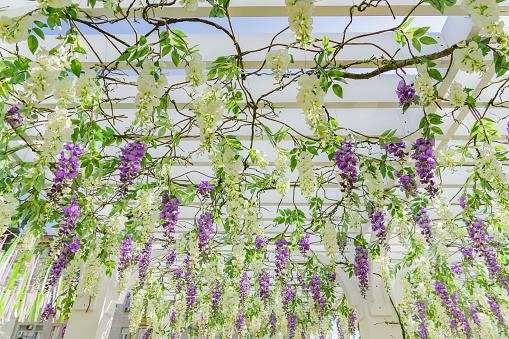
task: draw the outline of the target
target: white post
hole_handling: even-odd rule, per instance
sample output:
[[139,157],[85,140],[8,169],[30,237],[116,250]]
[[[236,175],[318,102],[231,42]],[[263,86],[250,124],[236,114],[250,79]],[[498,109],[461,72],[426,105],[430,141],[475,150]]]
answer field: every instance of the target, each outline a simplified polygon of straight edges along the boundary
[[17,324],[17,319],[13,316],[11,316],[11,317],[8,321],[4,319],[0,325],[0,338],[11,338],[14,334]]
[[104,339],[108,338],[115,309],[115,305],[118,303],[117,284],[115,277],[103,277],[98,287],[98,292],[95,298],[91,298],[91,296],[83,293],[79,294],[76,299],[68,321],[64,339]]
[[[365,339],[402,339],[403,336],[397,315],[387,294],[382,280],[378,275],[372,274],[373,270],[378,269],[371,264],[369,280],[369,287],[366,298],[362,297],[355,277],[350,278],[342,269],[336,269],[337,276],[340,284],[348,301],[349,306],[356,309],[359,323],[360,338]],[[331,261],[327,258],[321,256],[320,260],[326,263]]]

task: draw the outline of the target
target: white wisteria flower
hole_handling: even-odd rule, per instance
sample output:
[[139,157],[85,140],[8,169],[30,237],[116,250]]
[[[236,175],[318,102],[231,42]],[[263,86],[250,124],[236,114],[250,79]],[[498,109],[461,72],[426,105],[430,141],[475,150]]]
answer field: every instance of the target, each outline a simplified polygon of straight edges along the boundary
[[85,266],[85,273],[83,277],[83,292],[95,298],[97,294],[99,283],[104,274],[104,268],[99,258],[98,253],[93,253],[95,254],[90,256],[88,261]]
[[26,15],[24,16],[15,18],[11,18],[6,16],[0,16],[0,39],[1,39],[9,43],[17,43],[23,41],[27,39],[29,34],[28,30],[32,25],[35,18],[30,15]]
[[487,32],[493,37],[503,33],[503,23],[500,19],[499,15],[500,9],[497,4],[497,0],[465,0],[462,4],[466,7],[467,11],[471,18],[474,24],[478,27]]
[[324,226],[322,233],[322,239],[324,247],[328,256],[332,259],[337,258],[337,256],[339,252],[339,247],[337,241],[337,232],[333,224],[331,223],[326,223]]
[[282,77],[288,70],[292,59],[290,53],[289,55],[288,49],[280,49],[278,50],[272,50],[267,53],[266,58],[266,62],[268,67],[274,72],[274,76],[278,78]]
[[287,155],[279,148],[277,152],[277,157],[275,162],[275,166],[274,177],[276,181],[276,188],[281,197],[284,197],[288,191],[290,183],[288,177],[288,169],[289,163]]
[[200,53],[196,52],[191,55],[189,62],[185,68],[186,76],[186,81],[190,82],[191,86],[196,87],[206,82],[206,78],[205,67],[205,62],[202,61],[202,57]]
[[167,80],[166,76],[163,74],[157,74],[155,65],[152,63],[147,63],[138,76],[137,85],[138,92],[135,100],[138,117],[143,118],[147,111],[150,115],[158,105],[159,107],[160,100],[166,90]]
[[68,66],[68,61],[62,45],[56,52],[49,53],[45,48],[40,48],[36,54],[36,58],[30,62],[29,69],[30,77],[25,81],[24,86],[25,91],[24,95],[27,100],[33,100],[40,101],[44,100],[46,96],[50,95],[53,91],[54,87],[58,80],[60,72]]
[[18,200],[11,194],[7,193],[0,193],[0,234],[3,234],[7,228],[11,225],[11,219],[16,213],[17,207],[18,209],[19,204]]
[[459,83],[455,82],[450,86],[449,93],[449,100],[454,107],[460,107],[464,105],[465,101],[467,98],[467,94]]
[[58,105],[64,105],[72,103],[74,101],[75,93],[75,84],[73,78],[69,77],[62,78],[56,81],[55,86],[53,93]]
[[312,160],[312,155],[308,152],[303,151],[300,155],[297,164],[297,168],[299,175],[299,182],[301,190],[303,196],[309,199],[315,191],[316,184],[316,180]]
[[304,74],[299,78],[298,83],[299,87],[296,101],[303,110],[306,117],[306,123],[317,137],[323,136],[324,132],[324,125],[326,122],[325,112],[323,108],[325,93],[321,87],[319,78],[315,75]]
[[179,2],[181,6],[182,6],[188,11],[195,11],[198,9],[198,5],[199,1],[197,0],[180,0]]
[[460,69],[468,73],[481,72],[485,71],[486,67],[483,54],[477,43],[474,41],[470,41],[467,45],[463,43],[458,46],[462,47],[454,52],[459,69]]
[[71,122],[67,115],[67,109],[60,107],[56,107],[55,111],[49,114],[48,115],[48,120],[46,125],[46,129],[43,135],[43,143],[41,149],[44,157],[51,157],[57,154],[61,149],[64,142],[68,142],[71,138]]
[[132,334],[136,333],[141,322],[144,314],[144,307],[147,291],[142,288],[132,295],[131,305],[129,315],[129,329]]
[[416,91],[420,98],[420,102],[425,106],[429,106],[433,102],[435,98],[435,89],[433,85],[432,80],[427,71],[427,66],[421,64],[417,66],[418,74],[414,81],[414,87]]
[[200,137],[205,148],[209,147],[214,134],[222,120],[223,114],[225,107],[223,100],[219,97],[220,89],[218,86],[212,86],[207,88],[201,97],[197,99],[194,105],[194,111],[196,115],[196,122],[200,130]]
[[81,76],[76,79],[75,84],[75,93],[76,99],[80,102],[82,106],[89,106],[93,104],[100,96],[101,90],[97,82],[97,74],[92,70],[86,70]]
[[303,45],[308,45],[312,40],[312,36],[311,36],[313,21],[312,17],[314,9],[314,0],[287,0],[285,1],[288,11],[288,20],[290,28],[295,34],[297,40]]

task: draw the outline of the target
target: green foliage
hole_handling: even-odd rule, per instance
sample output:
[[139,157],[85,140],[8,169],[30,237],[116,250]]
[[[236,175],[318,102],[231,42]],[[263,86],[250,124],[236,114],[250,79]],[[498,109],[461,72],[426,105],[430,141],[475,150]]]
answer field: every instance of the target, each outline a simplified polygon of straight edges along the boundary
[[427,138],[434,138],[435,135],[443,135],[443,132],[439,125],[443,124],[443,119],[440,115],[432,113],[428,114],[426,114],[421,120],[419,126],[420,129],[422,129],[423,135]]

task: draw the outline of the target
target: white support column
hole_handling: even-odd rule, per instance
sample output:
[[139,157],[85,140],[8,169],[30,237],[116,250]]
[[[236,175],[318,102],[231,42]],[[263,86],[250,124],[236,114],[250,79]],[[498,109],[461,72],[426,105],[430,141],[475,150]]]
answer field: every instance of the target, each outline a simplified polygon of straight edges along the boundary
[[[398,317],[384,287],[383,282],[379,276],[374,274],[379,269],[371,263],[369,281],[369,289],[365,298],[361,296],[355,277],[350,278],[342,269],[336,269],[337,277],[347,299],[349,306],[355,308],[358,316],[360,336],[363,339],[403,339],[403,335],[400,326]],[[324,263],[331,262],[328,258],[319,254],[320,261]]]
[[115,305],[118,303],[117,282],[114,276],[110,277],[104,277],[99,284],[97,296],[93,299],[88,295],[83,293],[78,294],[69,319],[67,324],[64,339],[104,339],[108,338],[115,309]]
[[15,334],[14,332],[16,328],[17,324],[17,319],[13,316],[8,320],[3,320],[3,321],[0,325],[0,338],[10,338]]

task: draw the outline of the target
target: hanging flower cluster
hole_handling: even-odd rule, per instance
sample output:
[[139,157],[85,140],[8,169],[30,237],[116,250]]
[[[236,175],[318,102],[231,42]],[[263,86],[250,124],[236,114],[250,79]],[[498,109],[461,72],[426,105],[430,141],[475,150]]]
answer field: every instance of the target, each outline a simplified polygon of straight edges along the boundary
[[62,240],[61,244],[55,259],[52,264],[49,275],[46,282],[46,290],[54,286],[62,275],[64,269],[80,247],[80,243],[79,238],[75,235],[75,229],[77,220],[81,213],[80,208],[76,200],[72,198],[69,205],[63,211],[63,217],[59,226],[59,236]]
[[296,38],[301,44],[305,45],[309,44],[312,40],[312,36],[311,36],[313,20],[312,18],[314,7],[314,0],[287,0],[285,1],[288,11],[288,19],[289,25],[291,29],[295,34]]
[[78,144],[79,145],[66,144],[61,152],[59,157],[58,162],[57,168],[54,173],[55,177],[54,182],[49,195],[54,200],[58,199],[58,197],[62,194],[62,190],[69,185],[72,180],[79,174],[79,161],[78,157],[82,155],[84,151],[82,145]]
[[120,180],[126,187],[132,184],[138,173],[141,167],[141,160],[145,154],[146,146],[137,141],[133,141],[135,142],[128,143],[122,147],[121,151],[119,171],[120,171]]
[[5,119],[10,126],[15,129],[23,124],[24,119],[23,118],[20,113],[20,105],[19,104],[12,106],[5,114]]
[[340,171],[340,184],[343,190],[347,191],[351,190],[353,186],[357,180],[357,169],[358,159],[351,141],[342,141],[340,149],[335,153],[334,158],[336,164]]
[[175,227],[178,221],[179,213],[179,200],[175,198],[170,199],[167,193],[163,193],[162,200],[160,217],[162,221],[162,225],[166,237],[171,240],[173,239],[173,234],[175,231]]
[[[361,43],[348,23],[339,37],[313,36],[313,13],[322,15],[328,7],[312,0],[286,0],[289,27],[263,42],[266,32],[256,37],[256,46],[248,49],[230,1],[217,0],[198,10],[225,19],[153,16],[155,6],[141,3],[130,9],[118,0],[98,1],[107,14],[97,18],[93,0],[86,5],[69,0],[39,0],[29,14],[0,18],[2,122],[0,128],[0,311],[6,320],[15,315],[19,321],[73,317],[71,304],[83,294],[97,299],[100,280],[112,274],[119,279],[119,290],[131,289],[130,330],[134,336],[141,325],[144,338],[211,337],[300,338],[359,337],[370,320],[347,304],[353,299],[345,283],[352,282],[362,299],[352,301],[363,311],[370,302],[398,312],[382,315],[387,323],[397,322],[404,338],[506,338],[509,303],[508,255],[509,189],[506,171],[508,136],[504,96],[506,91],[508,39],[500,5],[494,0],[467,0],[462,4],[476,28],[468,38],[451,41],[448,47],[439,46],[426,27],[414,27],[405,14],[384,36],[393,34],[403,48],[380,45],[379,32],[366,32]],[[403,119],[379,134],[376,119],[369,130],[362,123],[362,111],[352,100],[372,93],[375,77],[392,82],[390,99]],[[205,56],[193,26],[214,29],[216,49]],[[392,58],[344,61],[364,49],[359,43],[387,52]],[[164,11],[178,5],[188,12],[198,9],[200,0],[183,0],[165,4]],[[443,66],[450,60],[470,77],[465,82]],[[448,1],[438,0],[421,5],[447,12]],[[352,23],[367,7],[351,5]],[[143,33],[129,21],[143,15]],[[133,34],[112,34],[118,24]],[[106,39],[87,39],[89,30]],[[414,79],[399,77],[418,69]],[[478,88],[472,84],[477,76],[483,77]],[[102,41],[101,50],[91,41]]]

